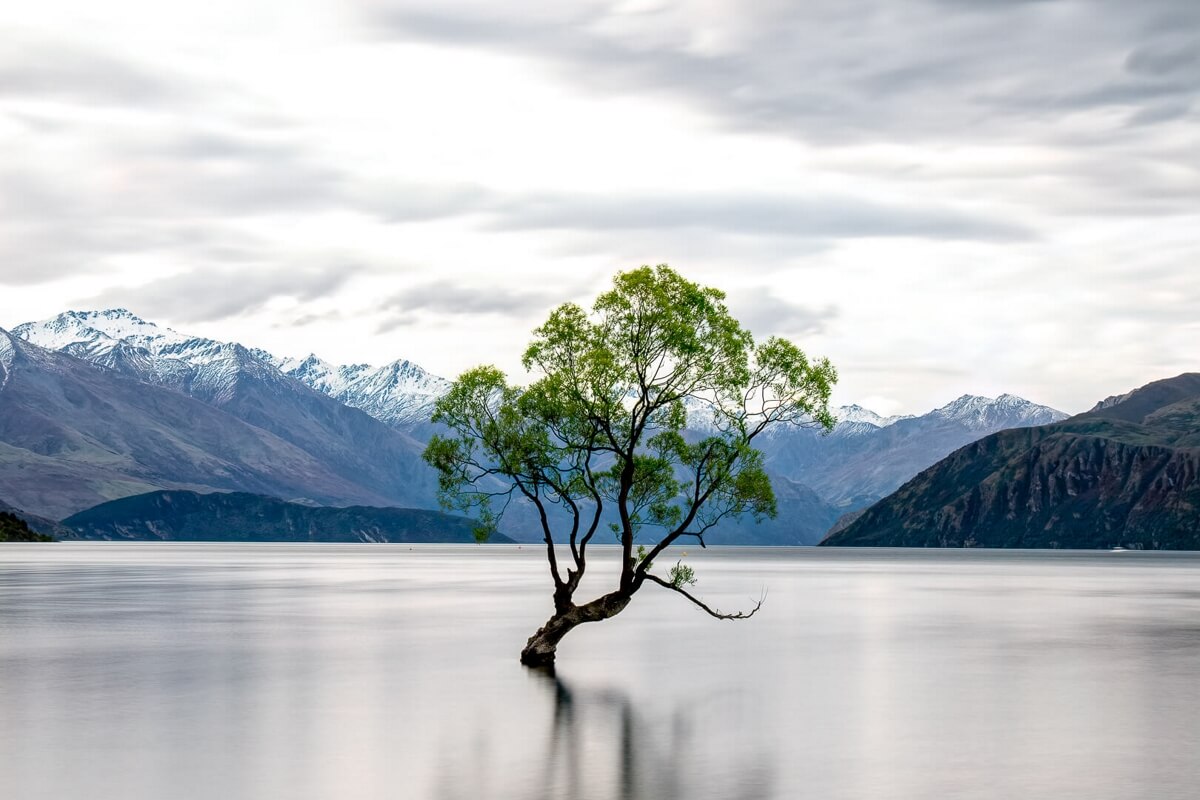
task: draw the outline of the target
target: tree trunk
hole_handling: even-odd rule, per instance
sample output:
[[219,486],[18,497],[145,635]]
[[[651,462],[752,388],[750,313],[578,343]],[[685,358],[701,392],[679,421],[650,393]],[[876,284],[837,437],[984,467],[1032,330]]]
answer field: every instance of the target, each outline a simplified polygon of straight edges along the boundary
[[601,597],[581,606],[571,606],[562,612],[554,615],[530,637],[521,654],[521,662],[527,666],[540,668],[549,667],[554,664],[557,646],[564,636],[577,626],[584,623],[603,620],[611,617],[623,610],[630,600],[631,594],[618,591]]

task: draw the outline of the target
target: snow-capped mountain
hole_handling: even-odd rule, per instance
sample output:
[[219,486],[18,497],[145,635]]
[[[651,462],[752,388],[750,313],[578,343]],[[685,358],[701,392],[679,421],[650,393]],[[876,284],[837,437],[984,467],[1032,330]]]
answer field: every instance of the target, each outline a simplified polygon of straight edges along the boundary
[[1023,398],[1009,394],[1003,394],[994,399],[980,396],[964,395],[950,403],[930,413],[935,416],[960,423],[971,431],[989,433],[1008,428],[1036,426],[1061,421],[1069,415],[1051,408],[1033,403]]
[[301,359],[287,357],[279,358],[262,349],[254,349],[255,354],[272,363],[283,372],[328,395],[334,396],[342,392],[357,379],[373,369],[369,364],[360,364],[339,366],[330,363],[313,354]]
[[820,436],[816,430],[781,429],[777,435],[760,443],[769,469],[811,487],[826,501],[849,509],[862,507],[886,495],[923,470],[960,447],[999,430],[1052,423],[1067,417],[1063,413],[1008,394],[994,399],[968,395],[920,416],[885,418],[859,406],[844,406],[835,410],[840,422],[829,436]]
[[191,338],[146,321],[122,308],[97,311],[68,311],[48,320],[24,323],[15,327],[13,333],[43,348],[63,352],[90,360],[90,356],[100,356],[112,350],[121,343],[154,351],[166,343],[175,344],[187,343]]
[[[0,472],[0,497],[30,512],[57,520],[100,502],[162,488],[247,491],[328,504],[413,505],[423,497],[409,490],[415,483],[395,466],[411,449],[406,437],[359,412],[344,408],[304,387],[299,387],[317,401],[356,415],[369,430],[360,433],[343,424],[323,435],[285,400],[271,404],[260,392],[250,398],[268,411],[283,432],[298,432],[289,439],[252,421],[237,401],[219,405],[60,352],[50,351],[0,330]],[[375,446],[374,457],[393,456],[385,470],[398,474],[389,487],[386,476],[332,451]]]
[[233,394],[238,376],[251,372],[260,380],[276,380],[287,376],[352,408],[357,408],[390,425],[403,428],[429,421],[433,403],[449,386],[448,382],[403,359],[379,368],[366,364],[334,365],[312,354],[303,359],[281,358],[260,349],[188,335],[151,323],[122,308],[99,311],[67,311],[49,320],[19,324],[12,333],[45,349],[63,352],[158,385],[170,386],[211,402],[221,403]]
[[866,423],[878,428],[886,427],[900,420],[911,418],[913,415],[896,415],[884,417],[857,404],[839,406],[835,412],[839,423]]
[[913,415],[896,415],[888,417],[884,417],[857,404],[837,407],[834,412],[837,422],[833,432],[834,436],[855,436],[868,435],[902,420],[911,419]]
[[[197,400],[226,414],[233,432],[242,422],[305,453],[310,465],[292,477],[295,486],[312,485],[312,496],[326,502],[371,502],[429,508],[435,505],[435,478],[421,459],[422,444],[405,433],[335,399],[278,369],[273,359],[238,344],[188,336],[148,322],[123,309],[88,312],[67,312],[47,321],[22,324],[13,330],[27,345],[26,361],[38,357],[39,353],[58,358],[47,370],[62,373],[63,364],[85,362],[101,367],[107,381],[114,375]],[[105,431],[136,427],[137,421],[121,419],[121,412],[101,403],[84,414],[86,425],[106,426]],[[226,432],[216,426],[207,429],[202,438],[174,451],[179,464],[190,463],[193,455],[221,446]],[[159,403],[168,414],[155,422],[168,428],[185,428],[189,421],[175,416],[178,407]],[[170,473],[156,467],[152,472],[160,478]],[[149,391],[147,398],[163,396]],[[75,358],[62,359],[61,352]]]
[[[291,378],[343,404],[358,409],[394,427],[409,431],[430,421],[434,403],[451,383],[402,358],[379,368],[365,363],[334,365],[313,354],[303,358],[279,357],[264,350],[187,335],[149,322],[122,308],[99,311],[68,311],[49,320],[18,325],[12,333],[43,348],[60,351],[126,373],[155,384],[177,388],[207,401],[221,403],[233,395],[238,377],[248,374],[267,382]],[[956,423],[972,433],[988,433],[1005,428],[1046,424],[1063,419],[1067,415],[1008,393],[995,398],[966,395],[921,417],[906,415],[884,417],[855,403],[834,409],[838,422],[832,434],[835,438],[870,436],[901,421],[926,418]],[[701,432],[713,430],[711,408],[699,400],[688,402],[689,427]],[[772,437],[789,433],[784,428],[771,430]]]
[[367,364],[333,365],[312,354],[303,359],[275,358],[263,353],[283,372],[351,407],[358,408],[378,419],[396,427],[406,428],[428,422],[433,412],[433,403],[450,387],[450,382],[429,372],[408,360],[398,360],[379,368]]
[[58,351],[124,373],[153,384],[170,387],[211,403],[220,404],[232,398],[240,375],[249,374],[261,380],[279,381],[283,374],[240,344],[222,342],[202,337],[191,337],[146,321],[124,309],[110,309],[101,311],[68,311],[48,320],[20,324],[12,330],[14,334],[44,349]]
[[[857,404],[836,407],[833,411],[837,421],[831,435],[835,437],[849,437],[866,435],[887,427],[899,421],[912,418],[910,414],[884,417]],[[705,433],[715,430],[713,410],[709,404],[701,400],[689,398],[684,401],[687,412],[689,430]],[[765,430],[762,435],[768,438],[788,435],[795,429],[784,426],[776,426]]]
[[3,370],[3,375],[0,375],[0,387],[7,380],[8,372],[12,369],[15,357],[15,347],[8,334],[0,329],[0,370]]

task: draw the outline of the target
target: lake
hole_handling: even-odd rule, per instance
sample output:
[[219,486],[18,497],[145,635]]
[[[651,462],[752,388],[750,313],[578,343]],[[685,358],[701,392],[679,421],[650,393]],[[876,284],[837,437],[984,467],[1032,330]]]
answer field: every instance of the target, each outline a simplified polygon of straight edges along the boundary
[[[556,678],[528,671],[517,660],[522,644],[550,613],[549,581],[539,548],[508,546],[62,543],[0,546],[0,798],[166,799],[173,798],[627,798],[1055,798],[1194,798],[1200,777],[1200,557],[1190,554],[687,548],[700,596],[725,611],[748,606],[766,590],[764,609],[750,621],[716,621],[668,591],[648,584],[620,617],[573,631],[560,647]],[[615,573],[618,551],[606,548],[591,567],[596,590]]]

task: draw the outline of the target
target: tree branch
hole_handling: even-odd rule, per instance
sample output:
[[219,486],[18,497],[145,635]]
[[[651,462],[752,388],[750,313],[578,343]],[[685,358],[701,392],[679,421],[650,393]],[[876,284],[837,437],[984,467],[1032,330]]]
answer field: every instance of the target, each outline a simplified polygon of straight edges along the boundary
[[712,608],[682,588],[662,579],[655,575],[647,572],[643,577],[665,588],[680,594],[714,618],[726,620],[747,619],[753,616],[762,606],[765,600],[765,592],[749,612],[724,613]]

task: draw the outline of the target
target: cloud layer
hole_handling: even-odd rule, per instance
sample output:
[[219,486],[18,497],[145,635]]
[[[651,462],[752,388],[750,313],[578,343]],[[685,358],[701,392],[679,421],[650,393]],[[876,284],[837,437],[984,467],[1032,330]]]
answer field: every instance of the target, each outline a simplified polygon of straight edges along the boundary
[[986,0],[817,0],[805,3],[626,0],[561,4],[369,0],[351,5],[310,0],[288,7],[220,1],[151,10],[118,0],[102,13],[68,0],[5,11],[0,69],[0,327],[75,305],[126,305],[144,316],[286,351],[314,350],[345,362],[412,357],[444,375],[489,359],[513,368],[530,329],[558,301],[588,301],[616,269],[666,261],[729,292],[732,307],[760,334],[787,334],[839,362],[847,401],[872,396],[898,410],[920,411],[954,393],[1013,391],[1072,410],[1163,373],[1193,368],[1200,303],[1190,272],[1199,256],[1200,6],[1191,0],[990,2]]

